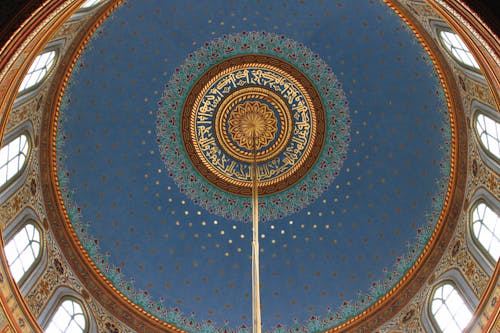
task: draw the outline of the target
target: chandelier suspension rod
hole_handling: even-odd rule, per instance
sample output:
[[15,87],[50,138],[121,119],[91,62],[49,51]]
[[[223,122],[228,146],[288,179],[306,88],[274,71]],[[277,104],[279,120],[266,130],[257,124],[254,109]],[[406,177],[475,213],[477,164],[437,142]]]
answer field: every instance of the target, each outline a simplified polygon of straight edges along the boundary
[[261,319],[260,296],[259,260],[259,220],[258,197],[258,181],[256,157],[256,149],[255,132],[252,136],[253,140],[253,159],[251,167],[252,191],[252,220],[253,228],[252,251],[252,311],[253,333],[261,333]]

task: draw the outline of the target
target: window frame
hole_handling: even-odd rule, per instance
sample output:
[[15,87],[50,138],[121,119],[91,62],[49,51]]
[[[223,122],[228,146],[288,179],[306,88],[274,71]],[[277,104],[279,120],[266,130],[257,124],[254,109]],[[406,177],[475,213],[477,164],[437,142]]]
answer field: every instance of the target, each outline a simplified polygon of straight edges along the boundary
[[82,295],[73,289],[67,286],[59,286],[50,297],[48,301],[38,318],[38,322],[45,331],[49,325],[51,320],[64,300],[71,299],[78,303],[81,307],[83,311],[86,321],[86,325],[84,333],[91,333],[98,332],[97,328],[97,324],[93,315],[87,303],[83,298]]
[[[430,318],[435,327],[436,332],[442,333],[443,331],[440,326],[433,312],[432,305],[435,299],[436,293],[440,288],[446,285],[452,286],[459,296],[463,301],[465,305],[471,313],[471,317],[468,323],[463,329],[467,328],[473,320],[474,316],[474,307],[473,309],[469,303],[468,305],[467,299],[464,294],[453,280],[449,279],[445,279],[434,285],[431,291],[430,296],[429,308],[430,314]],[[455,317],[453,317],[455,322],[456,322]]]
[[30,268],[17,283],[17,285],[20,290],[22,295],[26,295],[45,270],[47,262],[47,254],[46,247],[45,232],[40,223],[40,220],[35,212],[30,206],[21,211],[13,221],[11,221],[3,231],[4,246],[28,223],[34,224],[40,233],[40,254]]
[[500,209],[499,204],[489,192],[484,189],[480,191],[478,189],[478,194],[474,196],[474,202],[469,206],[467,229],[467,241],[473,246],[467,246],[473,255],[490,276],[492,274],[498,260],[496,261],[475,235],[473,227],[474,220],[473,219],[473,213],[480,203],[484,204],[500,217]]
[[0,149],[6,146],[13,141],[22,135],[26,136],[28,145],[29,145],[25,161],[23,165],[14,176],[7,180],[4,184],[0,185],[0,204],[2,203],[13,194],[26,179],[28,167],[31,163],[31,156],[33,148],[33,129],[32,125],[30,121],[27,121],[22,124],[16,128],[11,131],[3,137],[1,141],[1,145]]
[[[21,92],[18,92],[12,107],[17,107],[22,104],[33,98],[38,94],[40,89],[44,86],[51,74],[55,72],[59,64],[61,56],[62,50],[66,42],[66,38],[61,38],[52,41],[47,44],[41,52],[34,57],[32,61],[34,61],[37,56],[47,51],[55,51],[56,55],[53,63],[50,70],[47,73],[43,79],[32,87]],[[25,76],[24,75],[20,81],[22,82]],[[28,67],[27,71],[30,69]],[[20,84],[18,88],[19,90]]]
[[473,292],[467,281],[459,271],[453,268],[445,272],[439,277],[436,280],[427,291],[427,296],[421,314],[422,324],[426,331],[432,333],[442,333],[442,332],[433,315],[431,306],[435,292],[440,286],[446,283],[449,283],[453,285],[460,295],[473,315],[470,321],[466,327],[470,327],[475,320],[474,313],[479,303],[477,296]]
[[[481,67],[476,58],[460,35],[448,27],[440,26],[436,30],[436,35],[438,39],[441,46],[445,49],[447,54],[461,67],[465,69],[474,73],[482,75]],[[478,66],[477,68],[464,62],[456,55],[453,52],[448,46],[445,41],[441,33],[451,33],[456,35],[461,40],[465,47],[467,52],[471,56],[473,60]]]
[[[80,6],[73,14],[69,19],[68,21],[74,21],[79,20],[88,15],[90,15],[96,10],[108,1],[104,0],[101,0],[89,7],[83,8]],[[85,1],[81,4],[83,5]]]
[[471,104],[471,110],[472,115],[471,120],[472,124],[471,124],[478,149],[480,155],[485,164],[496,172],[500,174],[500,158],[496,157],[483,143],[481,139],[480,134],[477,129],[476,125],[478,117],[481,114],[488,117],[494,121],[500,124],[500,116],[498,112],[474,99]]
[[85,319],[85,326],[83,330],[83,333],[88,333],[89,331],[89,316],[85,307],[85,306],[82,301],[75,297],[70,295],[65,295],[58,299],[57,305],[54,308],[48,319],[46,324],[44,326],[44,330],[47,330],[51,323],[54,317],[65,301],[71,301],[79,305],[82,310],[82,313]]
[[[14,280],[16,284],[21,285],[27,280],[38,264],[40,264],[41,259],[44,245],[43,236],[43,232],[39,225],[32,219],[27,219],[18,225],[17,225],[15,230],[9,238],[5,240],[4,245],[4,251],[8,266],[9,266],[9,272]],[[6,253],[5,249],[10,242],[14,240],[17,235],[25,229],[28,225],[32,225],[38,233],[39,237],[39,250],[37,255],[35,259],[28,268],[19,279],[20,280],[16,282],[15,279],[10,270],[11,263],[10,263]],[[24,253],[24,249],[22,253],[17,253],[15,260],[19,260],[20,254]]]
[[30,66],[24,75],[21,81],[21,85],[28,74],[31,67],[34,63],[37,58],[45,53],[54,52],[54,59],[41,79],[34,84],[23,89],[19,91],[20,87],[19,85],[17,96],[18,99],[21,96],[25,96],[38,89],[47,79],[52,73],[58,62],[60,55],[59,47],[53,46],[52,47],[48,47],[44,49],[40,53],[35,56],[30,64]]
[[[7,178],[4,183],[0,185],[0,192],[2,192],[22,173],[28,162],[31,150],[31,144],[29,134],[25,132],[21,132],[20,134],[12,138],[7,142],[3,144],[0,150],[4,149],[6,147],[16,140],[24,136],[26,139],[26,144],[29,145],[25,155],[25,159],[22,165],[15,173],[15,174],[9,177],[6,175]],[[22,150],[18,150],[16,154],[16,158],[22,154]],[[15,159],[8,160],[7,158],[6,164],[0,166],[8,166],[10,162]],[[4,180],[0,180],[0,182]]]

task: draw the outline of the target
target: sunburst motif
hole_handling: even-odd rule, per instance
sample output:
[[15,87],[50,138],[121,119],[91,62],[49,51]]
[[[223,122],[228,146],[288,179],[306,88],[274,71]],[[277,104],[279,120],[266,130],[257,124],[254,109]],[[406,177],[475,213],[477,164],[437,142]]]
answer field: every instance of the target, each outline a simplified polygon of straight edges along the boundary
[[[241,147],[245,149],[251,150],[255,149],[258,150],[270,144],[274,139],[278,130],[276,117],[271,109],[265,104],[258,101],[246,101],[236,107],[230,114],[228,122],[228,130],[231,135],[233,140]],[[255,139],[255,148],[254,145],[254,137]]]

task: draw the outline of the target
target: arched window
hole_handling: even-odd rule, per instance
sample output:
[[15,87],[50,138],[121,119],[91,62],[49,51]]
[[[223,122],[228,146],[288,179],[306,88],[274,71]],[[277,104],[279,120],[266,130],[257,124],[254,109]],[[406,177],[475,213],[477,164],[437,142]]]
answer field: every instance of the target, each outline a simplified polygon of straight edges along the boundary
[[486,251],[494,262],[498,261],[500,254],[500,218],[484,201],[477,204],[472,212],[472,231],[474,237],[485,251]]
[[442,30],[438,33],[443,43],[454,59],[455,59],[461,64],[479,71],[479,66],[471,53],[465,44],[457,34],[450,31]]
[[468,324],[472,317],[472,312],[467,305],[465,301],[453,284],[446,282],[437,287],[434,292],[431,301],[431,313],[434,320],[442,333],[461,333]]
[[50,320],[46,330],[44,331],[47,333],[82,333],[87,331],[88,321],[83,309],[82,305],[77,301],[71,298],[65,298],[61,303],[54,314]]
[[26,161],[30,146],[28,138],[25,134],[21,134],[11,141],[6,145],[0,149],[0,189],[10,180],[19,173],[19,171],[23,168]]
[[34,224],[28,223],[18,232],[14,236],[5,246],[5,253],[11,273],[15,281],[19,282],[31,268],[38,258],[40,254],[41,246],[41,241],[40,232]]
[[476,117],[475,125],[477,133],[484,148],[494,156],[498,160],[500,160],[500,124],[496,121],[488,116],[482,113],[478,113]]
[[56,51],[51,50],[43,53],[37,56],[33,62],[22,82],[19,88],[19,93],[24,93],[24,92],[40,83],[47,75],[50,71],[55,63]]

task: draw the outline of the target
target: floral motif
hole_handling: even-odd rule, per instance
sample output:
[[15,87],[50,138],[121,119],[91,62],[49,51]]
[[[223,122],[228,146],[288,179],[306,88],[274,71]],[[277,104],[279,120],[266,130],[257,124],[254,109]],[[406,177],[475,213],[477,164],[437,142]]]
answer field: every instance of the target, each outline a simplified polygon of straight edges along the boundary
[[229,128],[232,138],[237,144],[248,150],[259,150],[269,144],[275,137],[277,130],[277,120],[272,111],[264,104],[257,101],[246,101],[245,103],[236,106],[236,107],[231,113],[228,120]]
[[[337,80],[331,68],[316,54],[302,44],[283,36],[265,32],[244,32],[236,34],[225,35],[210,42],[190,55],[180,67],[176,69],[168,84],[159,103],[157,122],[157,139],[161,156],[180,191],[188,195],[194,202],[211,213],[234,220],[249,221],[251,217],[249,196],[229,193],[209,182],[197,171],[193,163],[185,163],[194,153],[188,152],[179,138],[183,137],[179,123],[182,119],[182,109],[199,77],[205,73],[204,69],[209,69],[225,61],[248,55],[261,55],[288,65],[305,76],[319,96],[325,115],[324,122],[328,124],[325,129],[323,145],[315,148],[318,152],[317,159],[304,168],[307,172],[297,179],[293,186],[263,196],[260,201],[260,216],[263,221],[275,220],[296,212],[313,202],[328,188],[339,173],[346,157],[350,139],[350,124],[348,103],[341,85]],[[282,205],[274,205],[277,200]]]

